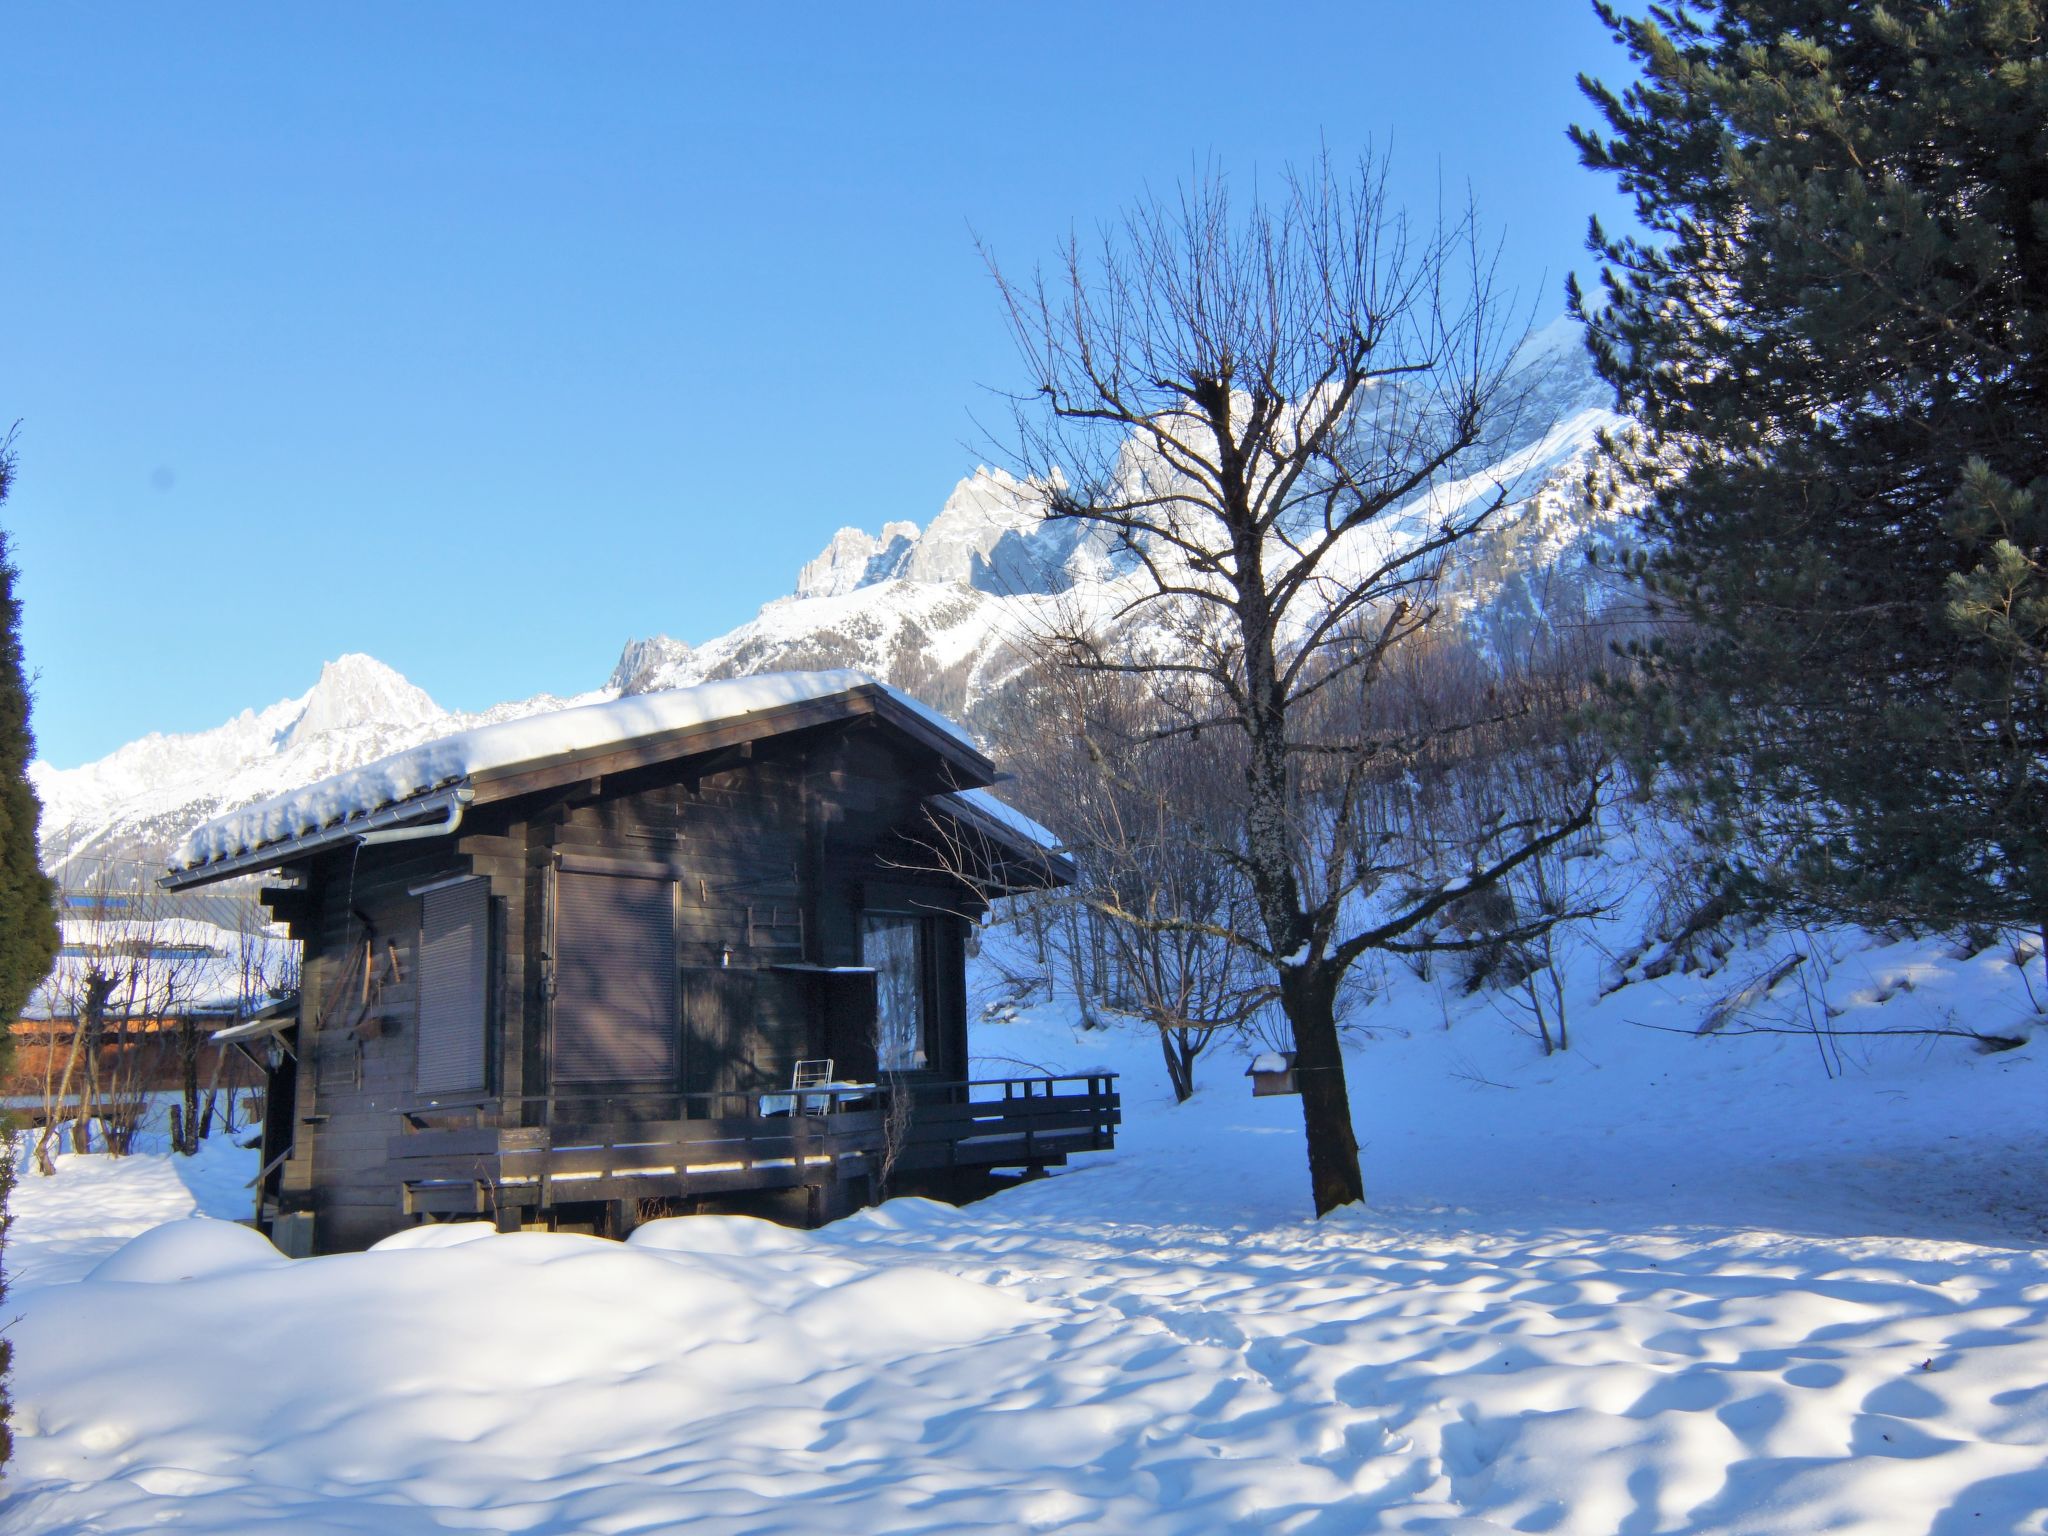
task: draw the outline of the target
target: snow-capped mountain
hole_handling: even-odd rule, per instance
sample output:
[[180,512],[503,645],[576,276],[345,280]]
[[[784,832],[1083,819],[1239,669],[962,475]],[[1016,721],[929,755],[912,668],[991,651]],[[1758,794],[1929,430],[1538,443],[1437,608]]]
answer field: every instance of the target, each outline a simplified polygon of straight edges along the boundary
[[982,465],[955,487],[936,517],[922,530],[907,520],[885,524],[879,537],[854,528],[842,528],[818,557],[801,568],[794,596],[798,600],[842,595],[891,580],[966,587],[1000,596],[1060,591],[1103,570],[1078,528],[1049,526],[1040,517],[1044,488]]
[[153,855],[200,820],[456,730],[531,714],[577,702],[543,694],[473,714],[448,711],[389,666],[367,655],[348,654],[326,664],[308,693],[242,714],[209,731],[179,735],[152,733],[93,763],[67,770],[33,762],[28,773],[43,803],[41,841],[44,866],[63,880],[75,874],[74,865],[106,859],[153,862]]
[[[1081,612],[1109,614],[1143,589],[1144,580],[1098,529],[1041,517],[1045,487],[983,465],[960,482],[928,525],[892,520],[877,533],[843,527],[799,573],[794,594],[768,602],[754,620],[693,647],[663,636],[630,645],[610,685],[633,693],[781,668],[852,666],[872,672],[971,724],[1028,659],[1032,639]],[[1481,463],[1394,514],[1331,565],[1372,568],[1391,546],[1419,540],[1444,518],[1468,514],[1506,489],[1512,504],[1473,541],[1456,583],[1466,604],[1500,604],[1527,617],[1548,605],[1530,579],[1541,572],[1577,581],[1580,563],[1572,558],[1600,522],[1583,497],[1583,470],[1600,432],[1620,426],[1606,387],[1590,372],[1576,322],[1561,320],[1533,334],[1517,359],[1524,387],[1522,407]]]
[[[29,771],[44,804],[42,845],[46,867],[69,880],[99,860],[150,862],[193,823],[453,731],[582,702],[774,670],[853,667],[865,670],[972,724],[1026,661],[1030,639],[1076,609],[1107,613],[1128,595],[1131,572],[1101,536],[1077,524],[1045,522],[1040,515],[1044,487],[983,466],[961,481],[928,524],[892,520],[877,533],[846,527],[798,571],[793,594],[767,602],[754,620],[696,645],[662,635],[628,641],[610,676],[573,700],[543,694],[473,714],[447,711],[393,670],[365,654],[330,661],[309,691],[196,734],[145,736],[96,762],[67,770],[34,763]],[[1372,546],[1418,534],[1439,517],[1508,486],[1514,501],[1475,545],[1459,580],[1466,597],[1524,617],[1545,607],[1536,577],[1572,577],[1572,554],[1597,527],[1580,489],[1583,467],[1599,432],[1619,424],[1584,359],[1575,327],[1561,321],[1536,334],[1522,351],[1529,405],[1480,469],[1392,517]]]

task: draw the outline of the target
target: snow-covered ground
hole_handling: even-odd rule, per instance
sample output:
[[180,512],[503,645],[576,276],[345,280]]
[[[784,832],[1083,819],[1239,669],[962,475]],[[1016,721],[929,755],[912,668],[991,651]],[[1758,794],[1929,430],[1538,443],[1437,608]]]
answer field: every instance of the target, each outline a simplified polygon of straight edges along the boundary
[[[0,1527],[12,1532],[869,1531],[1798,1533],[2048,1532],[2047,1035],[1988,1056],[1956,1041],[1839,1039],[1843,1070],[1827,1076],[1814,1038],[1674,1034],[1775,962],[1780,944],[1736,953],[1720,974],[1573,992],[1573,1049],[1545,1060],[1499,996],[1468,998],[1395,968],[1349,1057],[1372,1207],[1310,1221],[1296,1100],[1250,1098],[1241,1058],[1207,1062],[1196,1100],[1173,1106],[1151,1042],[1118,1030],[1080,1031],[1050,1002],[976,1029],[991,1064],[1123,1069],[1127,1122],[1119,1150],[962,1211],[903,1200],[807,1235],[731,1217],[654,1223],[629,1242],[437,1228],[359,1255],[286,1263],[247,1230],[190,1218],[120,1245],[158,1220],[236,1215],[249,1154],[68,1160],[56,1180],[23,1179],[12,1238],[18,1453],[0,1489]],[[2035,1010],[2009,958],[1843,941],[1749,1011],[1763,1023],[1827,1016],[1840,1031],[1933,1022],[2031,1036]]]

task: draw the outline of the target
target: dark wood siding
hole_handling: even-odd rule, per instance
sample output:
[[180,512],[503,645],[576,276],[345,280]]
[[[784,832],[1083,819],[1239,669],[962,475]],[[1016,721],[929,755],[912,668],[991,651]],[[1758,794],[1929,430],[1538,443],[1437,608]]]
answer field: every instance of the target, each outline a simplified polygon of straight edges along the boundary
[[759,973],[755,1003],[754,1022],[749,1043],[754,1079],[748,1086],[778,1087],[790,1085],[796,1062],[817,1055],[815,984],[811,974],[770,970]]
[[555,875],[555,978],[553,1052],[557,1083],[672,1083],[678,1071],[679,1042],[673,881],[663,878],[561,869]]
[[789,1086],[796,1061],[819,1055],[815,977],[803,972],[718,968],[686,970],[683,974],[684,1056],[684,1091],[691,1093],[748,1093]]
[[755,996],[755,974],[749,970],[695,969],[683,973],[684,1074],[683,1087],[687,1093],[716,1093],[744,1089],[741,1053],[752,1022]]
[[873,972],[845,971],[821,974],[818,980],[823,1020],[823,1047],[820,1053],[835,1060],[835,1075],[846,1080],[874,1081],[879,1073],[875,1040],[877,982]]
[[451,849],[411,845],[387,850],[365,849],[358,861],[342,855],[314,872],[317,906],[309,916],[302,990],[298,1119],[292,1157],[284,1167],[280,1195],[289,1208],[315,1212],[314,1244],[320,1252],[364,1247],[404,1224],[400,1192],[384,1154],[400,1109],[416,1103],[421,904],[410,888],[465,872]]

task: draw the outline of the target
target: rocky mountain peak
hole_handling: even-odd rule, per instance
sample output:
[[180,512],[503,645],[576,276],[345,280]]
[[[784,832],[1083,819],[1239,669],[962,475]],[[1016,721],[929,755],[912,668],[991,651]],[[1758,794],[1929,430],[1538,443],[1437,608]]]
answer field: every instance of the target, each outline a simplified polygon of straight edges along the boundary
[[799,598],[838,596],[891,580],[966,587],[1001,595],[1060,590],[1071,582],[1064,567],[1075,545],[1071,530],[1046,525],[1042,520],[1043,489],[999,469],[982,466],[958,482],[931,523],[922,530],[913,522],[890,522],[876,536],[857,528],[841,528],[820,555],[801,569],[795,595]]
[[627,641],[605,687],[622,695],[645,693],[672,685],[663,675],[688,661],[694,652],[691,645],[663,634]]
[[428,694],[387,665],[365,654],[349,653],[324,664],[319,679],[301,701],[296,715],[280,734],[280,742],[296,743],[320,734],[363,726],[406,727],[427,724],[441,719],[445,713]]
[[795,593],[798,598],[836,597],[897,575],[920,535],[917,524],[908,520],[885,523],[879,537],[853,527],[840,528],[817,557],[804,565],[799,572]]
[[903,574],[914,580],[951,583],[1001,593],[1047,590],[1058,564],[1037,547],[1037,537],[1044,528],[1036,488],[998,469],[982,466],[958,483],[913,550]]

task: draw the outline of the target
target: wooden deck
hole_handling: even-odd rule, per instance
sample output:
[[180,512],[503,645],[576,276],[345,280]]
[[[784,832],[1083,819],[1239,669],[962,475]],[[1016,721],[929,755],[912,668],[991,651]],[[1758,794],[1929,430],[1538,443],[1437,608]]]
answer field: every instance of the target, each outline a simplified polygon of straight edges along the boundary
[[[895,1175],[943,1172],[1036,1171],[1063,1164],[1074,1152],[1111,1148],[1121,1119],[1114,1074],[906,1084],[839,1098],[827,1113],[761,1113],[761,1093],[488,1100],[469,1106],[422,1106],[403,1112],[387,1153],[408,1215],[488,1214],[550,1209],[574,1202],[696,1197],[827,1186],[859,1178],[878,1183],[885,1160]],[[895,1156],[889,1159],[893,1094],[909,1095],[908,1115],[894,1126]]]

